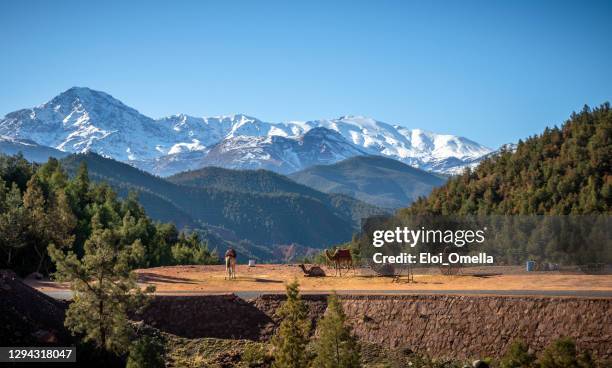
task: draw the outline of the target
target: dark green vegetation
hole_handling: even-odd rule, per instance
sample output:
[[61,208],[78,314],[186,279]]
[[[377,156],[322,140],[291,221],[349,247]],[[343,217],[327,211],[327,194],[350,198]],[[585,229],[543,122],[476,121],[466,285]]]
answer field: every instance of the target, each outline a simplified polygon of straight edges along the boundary
[[129,350],[129,354],[126,366],[126,368],[162,368],[166,366],[163,358],[164,350],[164,346],[161,340],[155,337],[144,336],[133,343]]
[[[206,243],[201,241],[196,234],[187,235],[179,232],[173,224],[153,222],[134,196],[127,193],[125,199],[120,199],[112,188],[106,183],[91,183],[86,166],[75,167],[73,178],[69,178],[59,161],[51,159],[44,165],[32,164],[20,156],[0,156],[0,268],[12,269],[23,275],[32,272],[49,273],[53,268],[49,261],[47,247],[51,244],[61,250],[72,250],[78,258],[84,255],[86,242],[91,239],[96,230],[108,230],[113,232],[118,244],[131,245],[137,241],[144,255],[130,265],[136,267],[147,267],[176,264],[185,259],[185,252],[190,254],[201,263],[216,263],[219,259],[208,251]],[[180,260],[175,259],[173,254],[181,254]]]
[[[411,206],[401,210],[383,225],[372,219],[375,227],[393,229],[397,226],[406,226],[410,228],[473,230],[487,228],[486,242],[481,246],[451,247],[460,252],[484,252],[494,257],[496,264],[521,264],[525,261],[554,262],[564,265],[580,265],[581,269],[612,262],[612,248],[610,244],[610,218],[612,198],[612,111],[607,103],[595,109],[585,108],[579,113],[575,113],[560,127],[548,128],[541,134],[519,142],[515,151],[504,150],[482,161],[478,167],[451,179],[443,186],[435,189],[428,197],[419,199]],[[371,239],[361,238],[357,248],[370,249]],[[439,244],[441,252],[446,244]]]
[[317,337],[314,344],[315,357],[313,363],[314,366],[324,368],[356,368],[360,367],[360,353],[357,339],[353,336],[351,328],[347,324],[347,318],[337,295],[332,294],[328,297],[327,310],[324,316],[319,322],[317,326]]
[[125,230],[105,224],[103,218],[96,218],[92,223],[92,233],[85,243],[83,256],[79,258],[73,251],[64,252],[51,243],[48,248],[49,254],[56,267],[54,277],[57,281],[70,283],[70,288],[73,293],[73,299],[68,308],[64,324],[73,334],[82,336],[82,340],[87,343],[92,343],[98,348],[113,353],[125,353],[133,332],[129,323],[128,314],[141,308],[146,300],[146,293],[153,292],[155,287],[147,287],[143,292],[137,284],[137,277],[131,270],[136,265],[143,262],[145,255],[145,250],[140,239],[135,239],[132,243],[126,242]]
[[70,156],[62,161],[70,172],[74,172],[81,162],[87,162],[92,179],[109,183],[122,195],[132,190],[137,191],[141,203],[151,217],[163,221],[174,221],[179,227],[186,226],[201,232],[212,247],[223,248],[229,244],[238,248],[239,258],[245,255],[268,260],[275,259],[272,245],[286,245],[296,243],[303,246],[318,248],[345,241],[350,238],[360,218],[382,212],[377,208],[346,196],[324,194],[293,182],[282,176],[266,171],[237,171],[210,168],[178,175],[168,181],[121,163],[92,154]]
[[298,196],[299,199],[313,199],[323,204],[340,217],[356,224],[363,218],[373,214],[379,214],[384,212],[376,207],[365,203],[343,194],[327,194],[296,182],[285,176],[266,170],[234,170],[216,167],[207,167],[197,170],[184,172],[167,178],[172,183],[193,187],[215,189],[234,192],[268,194]]
[[277,312],[277,314],[282,320],[275,335],[272,339],[273,353],[273,362],[272,367],[277,368],[283,368],[287,367],[298,368],[308,368],[310,357],[306,349],[309,341],[311,322],[308,315],[308,308],[301,298],[297,280],[286,286],[286,291],[287,299],[281,306]]
[[330,165],[324,165],[314,166],[290,175],[291,179],[326,193],[342,193],[374,205],[385,208],[398,208],[407,206],[418,198],[429,194],[432,189],[445,183],[446,178],[441,176],[417,169],[393,159],[377,156],[358,156]]
[[516,341],[511,344],[503,358],[500,360],[499,368],[590,368],[603,367],[608,366],[604,364],[598,365],[588,350],[579,354],[574,341],[570,338],[564,337],[552,342],[540,355],[538,359],[535,354],[529,352],[528,346],[521,341]]
[[505,150],[483,161],[476,169],[449,180],[447,184],[434,190],[429,197],[417,201],[404,213],[461,214],[547,215],[610,213],[612,202],[612,111],[607,103],[595,109],[585,108],[579,113],[575,113],[560,127],[548,128],[541,134],[519,142],[515,152]]
[[312,334],[312,322],[309,317],[308,308],[301,297],[297,280],[286,286],[286,300],[276,312],[281,321],[279,326],[271,341],[271,350],[261,347],[251,347],[243,353],[242,359],[247,366],[266,366],[270,365],[274,368],[306,368],[310,367],[333,368],[356,368],[361,367],[361,359],[359,345],[346,321],[346,316],[337,295],[330,295],[326,312],[322,319],[318,320],[316,333]]

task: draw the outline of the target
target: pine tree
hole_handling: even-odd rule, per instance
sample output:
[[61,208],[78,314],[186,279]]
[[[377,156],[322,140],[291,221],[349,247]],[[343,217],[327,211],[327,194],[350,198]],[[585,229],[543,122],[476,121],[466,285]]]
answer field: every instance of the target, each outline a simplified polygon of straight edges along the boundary
[[27,241],[25,237],[27,230],[27,220],[20,190],[15,182],[7,192],[2,182],[2,187],[0,188],[2,199],[0,206],[0,249],[3,253],[3,257],[1,262],[2,268],[14,268],[14,261],[19,251],[28,245]]
[[91,203],[90,190],[90,181],[89,179],[87,165],[83,162],[80,166],[75,177],[69,182],[66,188],[66,192],[70,201],[72,211],[78,220],[75,231],[75,250],[78,255],[82,255],[83,247],[86,240],[89,236],[91,232],[90,224],[91,216],[88,210]]
[[66,314],[65,324],[74,334],[82,334],[83,340],[94,342],[96,346],[111,352],[123,353],[127,348],[131,331],[128,321],[128,312],[137,309],[145,303],[145,293],[153,291],[151,287],[142,292],[137,285],[135,276],[130,270],[130,262],[133,261],[135,251],[130,247],[120,246],[118,235],[112,229],[97,229],[85,243],[84,256],[79,260],[73,251],[65,253],[53,245],[49,246],[49,254],[57,266],[56,280],[70,282],[74,298]]
[[28,182],[26,191],[23,197],[23,205],[27,215],[28,227],[27,235],[30,248],[34,251],[37,261],[36,272],[47,271],[48,260],[47,247],[50,243],[60,248],[68,248],[72,246],[74,239],[72,232],[76,224],[76,220],[70,209],[66,195],[62,189],[52,190],[52,188],[45,198],[43,183],[38,176],[33,176]]
[[308,366],[309,361],[306,349],[309,339],[310,328],[311,322],[308,317],[308,310],[299,293],[299,284],[296,280],[286,286],[287,299],[279,309],[277,314],[282,320],[278,330],[272,340],[274,361],[273,367],[278,368],[304,368]]
[[352,334],[350,329],[346,324],[346,316],[337,295],[333,294],[328,297],[328,305],[327,310],[324,316],[318,323],[317,329],[318,337],[315,343],[315,348],[316,356],[313,362],[313,367],[322,368],[349,368],[360,367],[360,355],[358,343]]
[[28,231],[29,245],[34,252],[36,257],[36,272],[40,272],[46,259],[47,254],[45,250],[49,244],[47,234],[49,229],[48,218],[46,211],[47,202],[44,196],[43,191],[42,184],[40,180],[37,176],[33,176],[27,183],[27,188],[23,197],[23,203],[26,211],[28,224]]

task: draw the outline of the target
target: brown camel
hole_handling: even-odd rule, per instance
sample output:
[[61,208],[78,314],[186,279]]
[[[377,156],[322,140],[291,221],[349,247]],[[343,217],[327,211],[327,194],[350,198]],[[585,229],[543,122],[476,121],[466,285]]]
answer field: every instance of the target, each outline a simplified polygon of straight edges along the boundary
[[337,275],[339,272],[342,277],[342,269],[345,268],[348,270],[352,268],[354,272],[355,270],[351,254],[350,249],[337,249],[332,255],[329,250],[326,250],[325,253],[328,259],[328,260],[332,262]]
[[225,253],[226,275],[225,279],[235,279],[236,277],[236,261],[237,255],[236,251],[232,248],[229,248]]
[[321,267],[317,266],[311,266],[310,269],[306,269],[305,265],[300,263],[299,267],[301,268],[305,275],[305,277],[326,277],[326,275],[324,271]]

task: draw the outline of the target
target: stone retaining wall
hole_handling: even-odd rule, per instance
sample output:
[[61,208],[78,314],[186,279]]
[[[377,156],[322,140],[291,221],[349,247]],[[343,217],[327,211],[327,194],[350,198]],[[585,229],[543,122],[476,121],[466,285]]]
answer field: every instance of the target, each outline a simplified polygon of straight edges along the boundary
[[[349,321],[360,340],[393,348],[407,349],[437,357],[472,358],[499,357],[514,339],[523,339],[536,351],[540,351],[552,341],[562,336],[570,336],[575,339],[579,348],[592,350],[598,358],[612,359],[612,299],[532,297],[409,295],[343,295],[341,299]],[[140,318],[161,329],[185,337],[212,337],[263,340],[269,339],[278,323],[275,312],[285,298],[280,295],[264,295],[247,302],[236,296],[158,296]],[[303,295],[304,300],[308,304],[313,324],[323,315],[326,307],[326,297],[321,295]]]

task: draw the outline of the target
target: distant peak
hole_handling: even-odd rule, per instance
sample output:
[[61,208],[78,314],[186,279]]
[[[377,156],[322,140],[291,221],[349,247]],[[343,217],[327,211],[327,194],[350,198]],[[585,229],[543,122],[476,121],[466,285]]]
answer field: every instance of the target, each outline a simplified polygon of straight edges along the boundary
[[76,87],[72,87],[65,91],[59,94],[58,97],[62,96],[81,97],[87,97],[91,96],[95,94],[105,94],[104,92],[98,91],[93,90],[87,87],[82,87],[74,86]]
[[344,115],[338,118],[338,120],[342,120],[361,121],[374,121],[376,120],[372,118],[367,116],[361,115],[354,115],[350,114],[348,115]]
[[100,105],[105,105],[118,107],[126,109],[131,109],[120,101],[112,96],[102,91],[95,90],[87,87],[81,87],[75,86],[61,93],[43,105],[43,106],[54,105],[69,105],[77,101],[84,106]]

